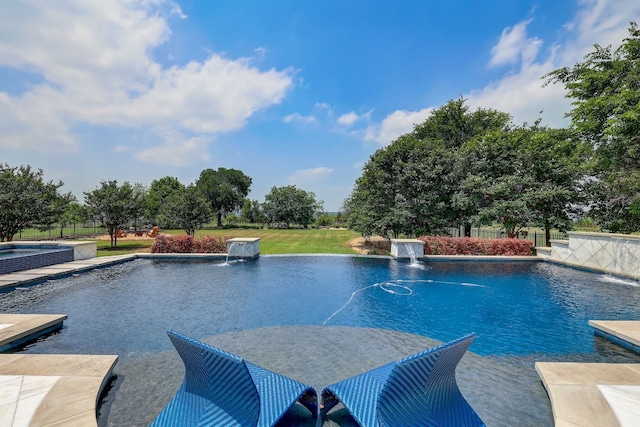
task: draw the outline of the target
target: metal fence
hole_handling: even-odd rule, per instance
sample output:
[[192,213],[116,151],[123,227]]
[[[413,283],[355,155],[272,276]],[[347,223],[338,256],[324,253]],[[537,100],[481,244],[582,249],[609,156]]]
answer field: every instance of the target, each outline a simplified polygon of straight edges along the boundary
[[[539,247],[549,246],[549,242],[546,241],[545,231],[541,230],[525,230],[519,232],[517,238],[529,240],[533,242],[534,246]],[[494,238],[506,238],[507,236],[505,232],[499,229],[475,227],[471,229],[471,237],[478,237],[487,239]],[[460,237],[464,236],[464,227],[458,228],[450,228],[446,231],[453,237]],[[551,231],[550,236],[551,240],[564,240],[568,239],[568,235],[565,233]]]
[[71,239],[83,237],[88,237],[106,234],[105,228],[99,222],[90,221],[90,222],[75,224],[69,224],[61,227],[60,225],[55,224],[50,228],[43,231],[36,229],[26,229],[21,231],[13,237],[16,240],[50,240],[63,238],[64,239]]

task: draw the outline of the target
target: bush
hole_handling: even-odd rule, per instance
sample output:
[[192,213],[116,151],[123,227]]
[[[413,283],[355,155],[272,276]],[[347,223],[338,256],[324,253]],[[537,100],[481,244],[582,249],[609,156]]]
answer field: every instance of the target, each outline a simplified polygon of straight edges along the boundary
[[200,239],[196,239],[194,242],[194,247],[193,252],[198,253],[226,253],[227,251],[226,241],[228,238],[223,239],[221,238],[217,238],[214,236],[205,236]]
[[227,253],[226,243],[227,237],[223,239],[212,236],[205,236],[196,240],[191,236],[176,236],[158,235],[151,247],[151,253]]
[[492,239],[472,238],[464,237],[458,238],[435,236],[422,236],[417,239],[424,241],[424,255],[472,255],[481,256],[485,255],[498,256],[529,256],[533,254],[533,242],[523,239],[504,238]]

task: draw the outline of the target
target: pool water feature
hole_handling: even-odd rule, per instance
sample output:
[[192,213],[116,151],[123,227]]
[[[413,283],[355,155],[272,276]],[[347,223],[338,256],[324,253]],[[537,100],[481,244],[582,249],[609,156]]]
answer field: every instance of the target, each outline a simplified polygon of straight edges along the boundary
[[[534,360],[607,361],[613,356],[638,363],[639,357],[596,338],[587,323],[589,319],[639,319],[640,287],[626,281],[615,281],[606,276],[543,262],[424,262],[425,269],[411,268],[408,262],[374,257],[319,256],[264,256],[252,262],[234,263],[228,268],[218,268],[221,263],[172,261],[137,260],[0,295],[0,311],[19,313],[66,313],[69,317],[62,331],[25,348],[28,353],[62,353],[119,354],[120,361],[116,368],[125,382],[157,382],[163,371],[154,370],[153,359],[175,354],[164,330],[174,329],[198,339],[256,331],[263,328],[352,327],[397,331],[447,341],[475,331],[478,335],[470,350],[501,366],[517,367],[529,375],[525,392],[535,387],[537,395],[547,406],[531,413],[551,413],[543,390],[533,368]],[[521,425],[546,425],[535,420]],[[134,377],[147,374],[151,379]],[[322,354],[317,357],[329,357],[333,354]]]

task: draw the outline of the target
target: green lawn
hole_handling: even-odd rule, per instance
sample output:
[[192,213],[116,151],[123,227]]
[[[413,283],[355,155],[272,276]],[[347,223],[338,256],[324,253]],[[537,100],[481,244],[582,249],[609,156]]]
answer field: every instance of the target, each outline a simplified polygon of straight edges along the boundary
[[[349,241],[360,236],[357,232],[339,229],[264,229],[260,230],[252,229],[225,229],[221,230],[201,230],[196,233],[196,237],[207,235],[212,235],[223,238],[242,237],[255,237],[260,238],[260,254],[310,254],[319,253],[342,254],[353,254],[357,253],[349,245]],[[154,240],[129,240],[123,238],[118,240],[116,248],[111,249],[109,240],[98,240],[98,256],[108,256],[139,252],[148,252]],[[186,234],[180,230],[161,230],[162,233],[181,235]]]

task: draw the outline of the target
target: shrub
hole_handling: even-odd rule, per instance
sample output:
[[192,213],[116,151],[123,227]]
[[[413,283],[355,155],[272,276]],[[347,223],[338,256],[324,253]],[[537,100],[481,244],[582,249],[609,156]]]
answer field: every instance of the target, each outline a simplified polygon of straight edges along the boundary
[[227,237],[223,239],[212,236],[205,236],[196,240],[191,236],[176,236],[158,235],[151,247],[151,253],[227,253],[226,243]]
[[533,242],[523,239],[504,238],[492,239],[472,238],[464,237],[456,238],[440,236],[422,236],[417,239],[424,241],[424,255],[474,255],[478,256],[485,255],[518,256],[530,256],[533,252]]
[[205,236],[201,238],[194,241],[194,245],[193,252],[198,253],[226,253],[227,251],[226,240],[229,238],[217,238],[214,236]]

